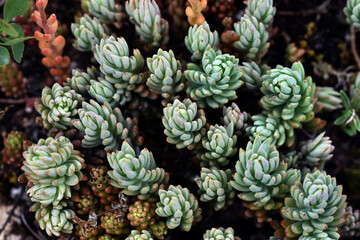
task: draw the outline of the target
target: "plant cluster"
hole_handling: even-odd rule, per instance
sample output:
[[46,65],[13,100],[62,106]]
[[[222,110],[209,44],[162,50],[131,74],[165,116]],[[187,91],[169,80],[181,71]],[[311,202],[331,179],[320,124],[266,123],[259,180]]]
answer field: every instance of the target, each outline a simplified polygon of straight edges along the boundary
[[[37,143],[23,145],[25,135],[19,132],[12,132],[4,139],[3,162],[20,166],[24,174],[20,179],[27,184],[26,194],[30,197],[32,211],[41,229],[51,236],[85,239],[104,239],[148,240],[170,238],[176,230],[188,232],[208,221],[212,215],[232,209],[234,203],[241,203],[245,217],[254,217],[259,227],[268,221],[274,228],[272,239],[338,239],[342,236],[348,237],[359,236],[360,228],[359,211],[349,206],[343,188],[326,168],[335,154],[330,132],[322,130],[327,124],[322,118],[326,112],[336,113],[337,119],[329,124],[339,125],[348,136],[355,136],[360,130],[360,74],[352,74],[350,88],[337,91],[338,87],[321,86],[308,74],[307,65],[300,62],[305,50],[298,52],[294,44],[288,53],[289,66],[270,66],[266,53],[271,53],[272,36],[277,33],[272,23],[277,12],[272,0],[249,0],[236,21],[236,1],[206,0],[172,1],[167,4],[153,0],[82,0],[82,13],[71,25],[74,48],[92,59],[86,70],[75,68],[69,75],[70,59],[64,52],[66,38],[59,34],[56,14],[46,17],[47,0],[38,0],[32,18],[42,31],[36,31],[34,35],[44,56],[42,62],[50,71],[56,82],[42,88],[41,97],[34,102],[38,125],[45,129]],[[2,67],[0,85],[7,96],[20,97],[24,87],[21,72],[11,65]],[[238,240],[233,227],[218,225],[202,232],[204,240],[218,239]],[[352,30],[360,26],[360,0],[348,0],[344,12]],[[182,159],[180,170],[196,163],[197,174],[170,171],[174,155]],[[178,45],[171,42],[175,32],[187,34]],[[214,13],[214,19],[222,21],[224,28],[218,28],[208,15]],[[0,29],[13,38],[11,29],[2,27],[0,20]],[[258,102],[249,107],[243,96]],[[179,184],[179,175],[190,185]],[[158,136],[159,127],[163,135]]]

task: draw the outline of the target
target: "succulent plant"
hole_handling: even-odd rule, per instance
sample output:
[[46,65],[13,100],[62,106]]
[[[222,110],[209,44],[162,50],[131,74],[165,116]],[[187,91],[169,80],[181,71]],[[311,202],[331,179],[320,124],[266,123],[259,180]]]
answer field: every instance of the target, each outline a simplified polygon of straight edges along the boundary
[[234,230],[230,227],[226,229],[225,229],[221,227],[219,228],[212,228],[211,230],[207,230],[205,234],[203,236],[203,240],[239,240],[240,238],[234,236]]
[[43,89],[41,99],[35,103],[35,107],[38,113],[41,114],[42,121],[45,128],[50,129],[51,127],[55,127],[61,130],[66,130],[69,126],[73,126],[71,120],[78,114],[77,108],[82,99],[80,94],[78,94],[67,86],[63,87],[62,88],[60,84],[56,83],[51,87],[53,88],[46,87]]
[[127,0],[125,7],[126,11],[130,17],[130,21],[135,24],[136,32],[140,35],[140,39],[145,43],[149,44],[150,48],[155,48],[167,43],[169,39],[168,32],[169,26],[168,22],[161,17],[160,10],[157,4],[154,0]]
[[109,37],[101,39],[100,44],[96,45],[94,53],[94,57],[100,65],[101,72],[105,75],[105,79],[110,82],[114,83],[117,88],[128,88],[129,90],[133,90],[137,84],[141,84],[146,80],[145,75],[141,72],[143,68],[144,64],[144,59],[139,50],[137,49],[133,50],[133,56],[129,56],[129,49],[126,40],[123,38],[116,38],[110,35]]
[[151,225],[150,226],[148,230],[150,231],[152,235],[158,239],[164,239],[166,234],[167,234],[167,229],[168,229],[165,222],[161,221],[158,221]]
[[[75,229],[76,229],[76,236],[81,240],[98,240],[102,239],[101,237],[106,235],[108,234],[104,234],[104,229],[100,226],[102,225],[96,225],[98,226],[94,229],[88,230],[84,228],[77,225]],[[110,238],[106,240],[112,240],[114,239]]]
[[245,51],[247,52],[247,57],[250,59],[257,59],[262,57],[267,51],[270,45],[267,41],[269,37],[268,33],[264,24],[264,23],[258,21],[256,17],[246,14],[241,18],[240,22],[235,23],[234,26],[236,33],[240,36],[240,40],[235,42],[234,45],[238,50]]
[[342,236],[347,237],[359,237],[360,235],[360,211],[358,210],[353,210],[351,206],[348,206],[346,209],[345,217],[345,221],[343,225],[341,226]]
[[271,69],[267,74],[263,76],[264,81],[261,90],[264,94],[264,96],[261,100],[263,107],[273,115],[286,121],[294,128],[299,128],[303,122],[311,120],[314,116],[312,100],[314,96],[315,86],[312,82],[312,78],[309,76],[305,78],[305,72],[301,62],[297,62],[292,65],[291,69],[278,65],[275,69]]
[[155,203],[146,202],[142,201],[136,201],[135,203],[129,206],[129,212],[127,215],[128,220],[129,220],[131,225],[140,231],[146,229],[151,225],[155,223],[155,210],[156,206]]
[[10,63],[8,64],[0,67],[0,87],[7,97],[12,97],[16,98],[20,97],[24,95],[24,91],[26,87],[26,83],[24,80],[22,72],[20,71],[15,63]]
[[331,87],[316,87],[315,94],[316,101],[315,104],[314,109],[317,109],[327,111],[334,111],[334,110],[342,108],[342,102],[340,97],[340,93],[333,88]]
[[249,90],[253,90],[258,89],[261,87],[263,80],[262,75],[263,75],[269,70],[268,66],[264,64],[260,66],[256,63],[256,62],[253,61],[249,62],[243,62],[241,68],[242,75],[240,79],[244,82],[245,87]]
[[253,16],[260,22],[267,26],[270,24],[276,12],[276,8],[274,7],[273,6],[273,0],[247,0],[247,5],[246,14]]
[[82,141],[82,146],[86,148],[94,147],[103,144],[106,151],[115,151],[125,139],[132,138],[137,136],[137,121],[129,118],[125,119],[118,108],[113,109],[106,101],[102,106],[93,100],[90,100],[90,104],[85,102],[82,103],[82,108],[79,109],[79,119],[73,121],[74,126],[78,129],[85,132],[86,135]]
[[111,184],[115,187],[122,189],[124,194],[132,196],[138,196],[139,199],[143,200],[147,198],[152,194],[156,193],[161,186],[167,183],[169,176],[162,168],[157,168],[153,155],[149,150],[143,149],[137,158],[134,150],[127,141],[124,141],[121,147],[121,151],[117,151],[107,155],[109,164],[113,170],[108,172],[108,174],[111,178]]
[[271,144],[275,144],[277,146],[282,146],[285,142],[287,146],[292,146],[295,139],[295,135],[293,127],[283,120],[275,117],[271,115],[266,116],[262,114],[252,116],[252,119],[254,122],[253,126],[248,127],[247,130],[252,137],[250,138],[254,139],[258,135],[262,141],[266,140],[267,138],[271,138]]
[[124,19],[125,19],[127,14],[123,13],[123,9],[121,5],[115,3],[115,0],[85,0],[85,6],[89,13],[100,20],[105,21],[112,21],[118,23],[116,24],[121,24]]
[[110,183],[110,178],[107,174],[108,170],[106,167],[103,166],[98,168],[94,168],[90,171],[90,175],[89,184],[91,187],[93,191],[95,196],[99,197],[100,199],[101,204],[105,205],[105,209],[107,209],[107,206],[112,206],[110,205],[118,200],[118,194],[120,190],[120,189],[112,187]]
[[188,31],[188,35],[185,38],[185,44],[187,48],[192,54],[191,60],[195,62],[200,62],[202,59],[205,52],[211,48],[215,48],[214,49],[218,48],[219,44],[219,37],[217,31],[211,32],[210,28],[207,22],[205,22],[201,25],[195,25],[190,27]]
[[201,169],[200,177],[194,178],[199,188],[200,200],[204,202],[215,200],[215,210],[217,211],[223,208],[227,204],[231,204],[235,194],[229,181],[231,178],[232,174],[230,169],[225,170],[227,171],[220,170],[215,167],[210,168],[212,169],[204,168]]
[[202,145],[206,151],[199,154],[199,158],[204,161],[209,161],[210,165],[215,166],[221,165],[222,166],[229,164],[229,158],[235,155],[238,149],[235,147],[237,140],[237,136],[233,134],[234,126],[232,121],[226,128],[218,125],[212,126],[211,125],[205,136],[202,140]]
[[167,219],[166,225],[169,229],[173,229],[180,226],[182,230],[186,231],[190,231],[191,227],[193,223],[201,220],[201,210],[198,205],[198,202],[195,196],[186,188],[181,187],[180,185],[176,186],[170,185],[167,191],[160,188],[159,192],[160,202],[157,203],[157,207],[156,212],[160,217],[166,217]]
[[145,230],[143,230],[140,232],[136,230],[132,230],[130,235],[125,239],[128,240],[153,240],[152,236],[151,238],[151,233],[149,231]]
[[165,98],[174,97],[176,93],[182,91],[184,87],[184,83],[182,83],[182,75],[180,61],[176,60],[175,56],[172,50],[169,50],[169,52],[158,49],[157,55],[155,55],[151,58],[147,58],[147,65],[152,74],[151,74],[147,80],[147,84],[153,92],[159,93]]
[[359,111],[360,107],[360,94],[355,95],[351,100],[351,102],[349,98],[344,91],[340,90],[340,95],[343,105],[345,109],[341,112],[341,114],[334,122],[335,125],[340,125],[344,132],[348,134],[350,136],[355,136],[358,131],[359,133],[360,129],[360,119],[357,113]]
[[86,72],[80,72],[82,71],[76,69],[72,70],[72,77],[67,79],[67,81],[63,85],[68,86],[76,92],[84,97],[89,95],[88,90],[89,92],[90,86],[90,81],[98,78],[98,71],[93,65],[92,67],[88,67]]
[[73,227],[72,218],[75,217],[75,213],[71,209],[67,209],[67,204],[64,202],[62,202],[56,206],[51,205],[46,207],[42,207],[40,203],[34,203],[29,210],[35,212],[35,217],[39,224],[41,229],[46,231],[49,236],[60,236],[60,234],[69,234],[73,232]]
[[295,183],[293,182],[300,180],[300,171],[292,169],[287,170],[287,164],[279,159],[279,153],[274,145],[271,145],[271,138],[261,142],[261,138],[257,136],[254,141],[247,144],[246,150],[240,149],[239,154],[239,161],[236,162],[235,168],[236,172],[233,177],[234,179],[231,183],[232,187],[241,192],[238,197],[245,201],[250,202],[249,208],[253,210],[258,210],[263,209],[267,210],[278,209],[282,206],[282,200],[289,191],[289,187]]
[[3,138],[4,147],[1,152],[1,160],[6,164],[12,165],[17,167],[21,166],[24,160],[24,158],[22,154],[24,150],[23,145],[23,143],[26,138],[24,134],[18,131],[11,131],[8,135]]
[[126,219],[122,222],[120,217],[119,219],[119,214],[120,214],[118,210],[114,210],[116,211],[110,211],[106,212],[102,217],[101,215],[101,227],[109,234],[121,236],[126,236],[129,232],[129,223]]
[[100,77],[99,76],[98,80],[90,80],[90,86],[89,93],[98,103],[103,104],[107,101],[111,107],[115,107],[119,105],[123,105],[131,99],[127,90],[122,88],[115,88],[113,84]]
[[223,107],[223,119],[222,119],[225,126],[229,126],[233,121],[235,133],[236,135],[240,135],[242,131],[246,129],[248,126],[248,121],[249,123],[251,118],[250,114],[241,111],[237,104],[233,102],[230,107]]
[[80,155],[79,151],[75,150],[70,140],[62,136],[60,138],[54,139],[50,137],[46,139],[40,139],[37,144],[31,145],[23,154],[25,160],[22,169],[24,171],[27,178],[33,185],[28,191],[32,201],[41,203],[42,205],[46,206],[52,203],[55,207],[65,197],[71,197],[71,187],[76,185],[81,180],[82,176],[81,169],[84,163],[84,159]]
[[302,146],[301,151],[305,162],[311,166],[315,166],[321,169],[323,169],[325,162],[332,158],[333,154],[332,153],[335,147],[332,144],[332,142],[329,137],[324,137],[325,133],[326,132],[323,132],[314,139],[313,140],[309,140],[307,143]]
[[79,24],[75,23],[71,24],[71,29],[76,39],[75,44],[74,42],[74,47],[80,51],[90,51],[94,48],[96,44],[99,44],[100,40],[110,34],[110,31],[106,24],[102,23],[96,18],[92,18],[86,14],[80,18]]
[[167,137],[167,142],[174,144],[176,144],[177,149],[181,149],[186,147],[190,150],[195,148],[200,141],[202,136],[202,129],[206,123],[206,119],[204,111],[202,109],[198,110],[195,102],[193,103],[190,99],[186,99],[182,102],[176,99],[173,104],[168,104],[163,110],[164,115],[162,119],[163,124],[165,128],[164,132]]
[[201,67],[193,63],[189,63],[185,72],[185,76],[188,81],[186,92],[190,95],[192,99],[196,100],[200,107],[204,107],[207,105],[213,108],[219,108],[229,101],[237,98],[236,90],[242,86],[243,82],[240,78],[242,74],[240,71],[240,67],[238,64],[239,60],[233,56],[228,54],[222,54],[220,50],[216,52],[213,48],[205,51],[202,61]]
[[347,0],[347,3],[345,9],[344,7],[344,12],[347,18],[346,17],[347,22],[348,22],[356,27],[360,27],[360,1],[358,0]]
[[78,210],[77,212],[82,215],[87,214],[94,208],[97,202],[97,199],[91,194],[87,195],[82,195],[79,200],[80,200],[76,205],[76,206]]
[[323,171],[317,171],[307,174],[302,182],[296,181],[294,185],[291,188],[291,197],[285,199],[285,205],[281,211],[284,218],[288,220],[287,227],[285,231],[287,237],[299,237],[299,239],[339,239],[340,235],[337,233],[338,229],[344,221],[344,217],[346,204],[346,195],[342,195],[342,186],[337,184],[335,178],[332,178]]

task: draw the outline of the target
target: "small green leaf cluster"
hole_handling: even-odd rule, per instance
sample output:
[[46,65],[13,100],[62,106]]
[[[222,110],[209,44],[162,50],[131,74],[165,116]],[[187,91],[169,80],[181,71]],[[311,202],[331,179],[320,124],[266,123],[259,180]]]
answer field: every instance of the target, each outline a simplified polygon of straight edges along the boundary
[[11,51],[14,58],[16,62],[20,63],[23,56],[23,52],[25,47],[24,42],[25,41],[33,38],[33,36],[25,37],[24,32],[21,26],[15,23],[9,23],[14,17],[19,16],[25,13],[29,8],[29,1],[17,0],[6,0],[3,10],[3,18],[0,18],[0,32],[3,36],[0,41],[0,58],[0,66],[7,65],[10,61],[10,57],[9,50],[5,47],[7,46],[11,47]]

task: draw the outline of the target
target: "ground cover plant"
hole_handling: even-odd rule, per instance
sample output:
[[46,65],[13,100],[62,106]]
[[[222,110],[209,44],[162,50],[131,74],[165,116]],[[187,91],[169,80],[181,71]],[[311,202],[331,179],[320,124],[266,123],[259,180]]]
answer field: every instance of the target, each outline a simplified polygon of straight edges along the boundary
[[22,239],[127,239],[280,239],[357,239],[360,235],[360,163],[359,159],[360,103],[360,59],[359,54],[360,0],[291,1],[255,0],[133,0],[29,1],[7,0],[1,2],[3,9],[0,44],[0,117],[3,140],[0,167],[1,208],[0,239],[10,239],[16,236]]

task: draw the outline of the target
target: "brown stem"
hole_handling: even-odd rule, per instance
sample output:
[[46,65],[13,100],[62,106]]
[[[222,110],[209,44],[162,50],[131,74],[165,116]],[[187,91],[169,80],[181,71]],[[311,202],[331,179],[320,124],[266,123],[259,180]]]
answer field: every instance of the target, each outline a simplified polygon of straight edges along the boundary
[[352,25],[351,28],[351,38],[350,36],[351,44],[351,50],[357,65],[359,70],[360,70],[360,59],[359,55],[357,51],[356,42],[356,33],[354,25]]

